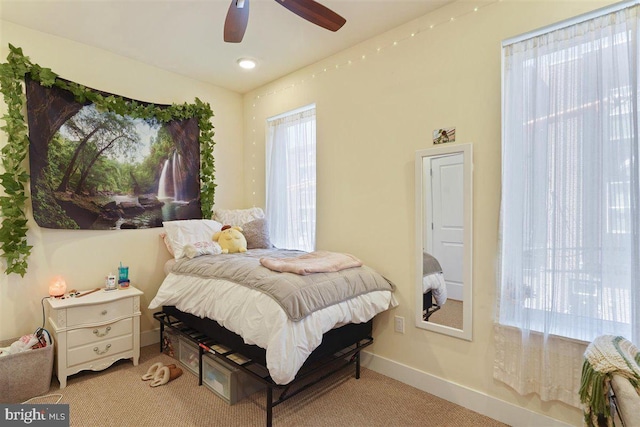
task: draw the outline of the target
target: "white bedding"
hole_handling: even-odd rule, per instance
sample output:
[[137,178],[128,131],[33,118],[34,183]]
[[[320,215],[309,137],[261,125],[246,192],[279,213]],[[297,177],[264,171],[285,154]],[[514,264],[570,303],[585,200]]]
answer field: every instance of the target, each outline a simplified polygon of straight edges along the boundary
[[436,301],[437,305],[441,306],[445,304],[448,296],[447,293],[446,283],[444,279],[444,275],[441,273],[436,273],[423,276],[423,293],[427,293],[431,289],[433,297]]
[[398,305],[391,291],[377,291],[359,296],[312,313],[300,321],[295,322],[290,320],[280,306],[269,296],[261,292],[223,280],[181,276],[169,273],[148,308],[156,309],[164,305],[172,305],[180,310],[203,318],[207,317],[215,320],[227,329],[243,337],[245,342],[266,349],[266,357],[267,367],[273,380],[278,384],[286,384],[293,380],[296,374],[311,352],[321,344],[323,334],[334,328],[349,323],[360,323],[367,322],[377,314]]

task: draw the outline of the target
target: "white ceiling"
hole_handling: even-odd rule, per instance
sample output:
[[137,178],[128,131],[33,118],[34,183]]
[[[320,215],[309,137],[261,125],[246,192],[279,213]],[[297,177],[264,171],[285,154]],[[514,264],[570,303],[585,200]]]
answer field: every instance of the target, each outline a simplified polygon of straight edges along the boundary
[[[241,93],[245,93],[262,85],[426,14],[453,0],[320,0],[321,3],[346,18],[346,25],[335,33],[323,29],[300,18],[272,0],[251,0],[249,24],[242,43],[232,44],[223,42],[223,25],[231,0],[0,0],[0,19],[40,31],[87,44],[167,70]],[[258,61],[257,69],[249,71],[239,69],[236,62],[239,57],[251,57]]]

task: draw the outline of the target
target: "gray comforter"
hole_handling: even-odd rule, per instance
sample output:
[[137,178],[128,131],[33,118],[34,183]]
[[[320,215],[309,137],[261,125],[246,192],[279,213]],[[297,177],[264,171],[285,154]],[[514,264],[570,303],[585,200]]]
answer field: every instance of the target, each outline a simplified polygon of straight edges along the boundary
[[442,268],[440,264],[437,259],[428,253],[423,251],[423,276],[424,276],[436,273],[442,273]]
[[284,309],[290,319],[294,321],[300,320],[313,312],[356,296],[374,291],[383,290],[393,291],[394,287],[389,281],[372,269],[366,266],[345,269],[341,271],[303,275],[276,272],[268,269],[260,264],[260,257],[279,258],[298,257],[305,252],[276,249],[256,249],[238,254],[225,254],[184,259],[176,263],[170,272],[177,275],[189,275],[204,278],[218,278],[251,288],[269,295]]

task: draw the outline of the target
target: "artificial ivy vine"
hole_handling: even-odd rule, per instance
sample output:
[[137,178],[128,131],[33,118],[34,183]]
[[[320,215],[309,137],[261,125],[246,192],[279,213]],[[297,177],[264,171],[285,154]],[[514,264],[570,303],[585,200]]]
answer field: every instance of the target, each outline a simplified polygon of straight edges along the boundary
[[154,118],[163,123],[173,120],[198,118],[200,151],[201,209],[204,217],[209,217],[213,206],[215,189],[214,176],[213,139],[214,131],[210,120],[213,116],[210,105],[196,98],[194,104],[173,104],[169,106],[159,106],[152,104],[143,104],[114,95],[105,96],[98,92],[79,84],[61,79],[51,70],[32,63],[23,53],[21,48],[17,48],[9,44],[10,52],[5,63],[0,64],[0,89],[7,107],[7,112],[2,118],[5,124],[0,128],[8,134],[7,144],[1,149],[3,171],[0,175],[0,184],[4,190],[4,194],[0,196],[0,213],[2,217],[0,228],[0,256],[6,259],[6,274],[16,273],[25,276],[28,264],[27,260],[33,247],[27,244],[27,221],[25,213],[26,187],[29,177],[24,164],[29,148],[29,137],[24,115],[26,100],[23,88],[24,79],[26,75],[46,87],[54,86],[71,92],[79,103],[92,102],[100,111],[109,111],[134,118],[145,119]]

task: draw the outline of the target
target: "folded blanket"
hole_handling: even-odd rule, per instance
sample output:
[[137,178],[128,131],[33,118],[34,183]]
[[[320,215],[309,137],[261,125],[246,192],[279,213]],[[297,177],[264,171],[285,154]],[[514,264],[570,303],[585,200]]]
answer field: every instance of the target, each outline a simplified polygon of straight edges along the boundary
[[603,335],[596,338],[587,348],[585,352],[579,393],[581,401],[584,405],[584,417],[585,425],[591,427],[597,427],[601,425],[598,418],[603,417],[609,427],[613,427],[613,419],[609,402],[609,395],[611,378],[615,374],[627,379],[636,391],[640,394],[640,351],[631,342],[620,336]]
[[303,275],[326,272],[335,272],[350,268],[359,267],[363,265],[362,261],[350,254],[340,253],[325,251],[315,251],[301,256],[290,258],[274,258],[266,257],[260,258],[260,263],[265,267],[273,271],[293,273]]

